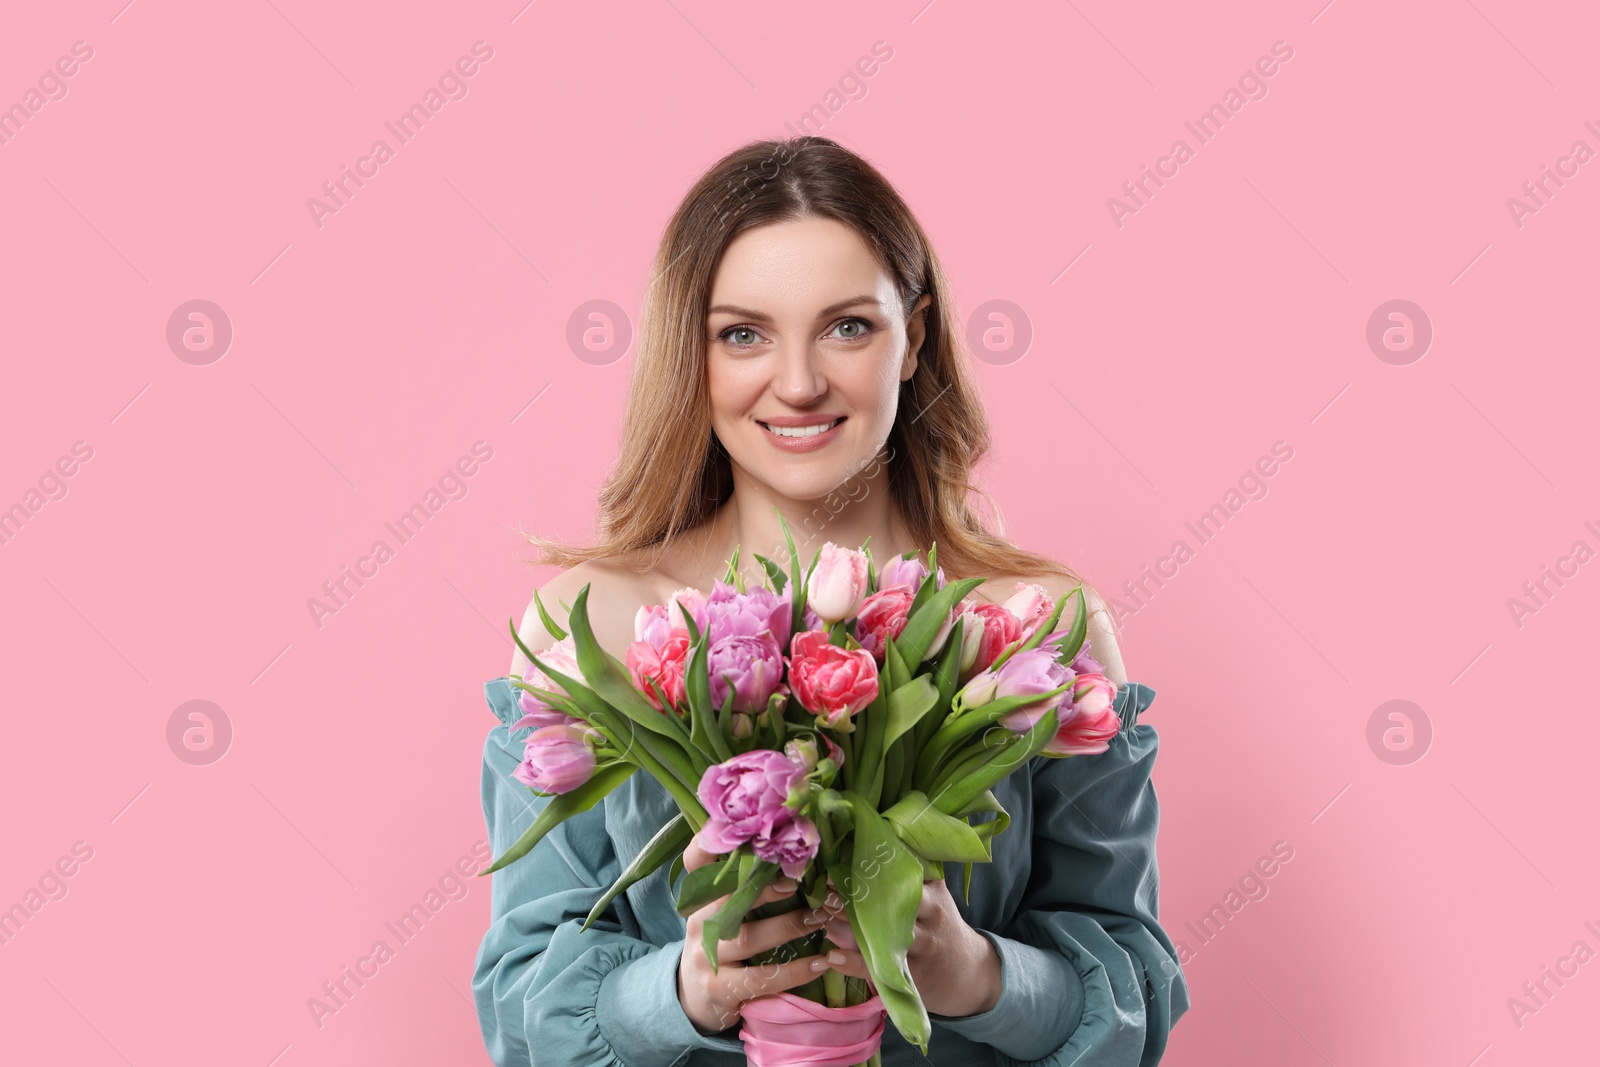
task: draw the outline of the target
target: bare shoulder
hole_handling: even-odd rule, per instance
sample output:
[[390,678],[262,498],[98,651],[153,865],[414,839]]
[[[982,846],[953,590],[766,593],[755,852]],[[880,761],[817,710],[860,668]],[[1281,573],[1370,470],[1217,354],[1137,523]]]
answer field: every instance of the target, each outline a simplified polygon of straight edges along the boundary
[[[1128,683],[1112,612],[1096,589],[1086,581],[1082,583],[1088,615],[1087,637],[1093,657],[1103,665],[1105,676],[1120,688]],[[1054,600],[1070,595],[1080,584],[1061,575],[1045,574],[1030,576],[1008,576],[989,579],[975,591],[983,598],[1002,603],[1017,591],[1017,582],[1039,584]],[[1074,605],[1069,605],[1064,614],[1074,611]]]
[[[591,560],[559,573],[537,588],[538,599],[556,624],[570,633],[570,610],[586,585],[589,591],[585,601],[587,617],[602,648],[621,659],[634,637],[634,621],[637,609],[651,599],[647,579],[628,567],[609,560]],[[518,630],[519,637],[531,652],[537,653],[555,644],[558,639],[545,626],[536,602],[531,597]],[[510,673],[520,676],[530,664],[520,649],[514,649]]]

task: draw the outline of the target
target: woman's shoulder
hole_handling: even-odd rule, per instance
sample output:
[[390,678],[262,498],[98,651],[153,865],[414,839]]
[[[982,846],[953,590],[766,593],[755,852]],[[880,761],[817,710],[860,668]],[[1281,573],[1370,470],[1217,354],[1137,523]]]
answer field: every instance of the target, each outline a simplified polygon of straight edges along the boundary
[[[1104,668],[1105,675],[1118,687],[1126,686],[1127,679],[1113,613],[1097,590],[1086,580],[1081,581],[1058,574],[996,576],[988,579],[973,592],[978,598],[1002,604],[1018,591],[1019,585],[1036,584],[1044,588],[1053,601],[1072,594],[1081,584],[1088,614],[1087,631],[1091,654]],[[1068,623],[1075,605],[1069,604],[1063,613]]]
[[[537,653],[556,643],[557,639],[545,626],[539,610],[540,603],[558,626],[570,632],[569,612],[586,586],[585,613],[601,647],[620,660],[634,637],[634,621],[639,607],[654,602],[656,581],[649,572],[642,573],[626,560],[611,558],[585,561],[550,578],[536,588],[537,602],[531,597],[518,631],[520,639],[529,650]],[[514,653],[510,673],[520,675],[528,665],[527,659],[518,648]]]

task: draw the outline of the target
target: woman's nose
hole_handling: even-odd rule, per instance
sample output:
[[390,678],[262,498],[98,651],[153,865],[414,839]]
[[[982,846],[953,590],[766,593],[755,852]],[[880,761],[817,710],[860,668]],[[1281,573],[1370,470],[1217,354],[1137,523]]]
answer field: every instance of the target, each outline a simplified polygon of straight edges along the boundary
[[804,406],[827,392],[826,378],[822,373],[819,359],[808,344],[783,344],[778,351],[773,387],[774,393],[782,399],[795,406]]

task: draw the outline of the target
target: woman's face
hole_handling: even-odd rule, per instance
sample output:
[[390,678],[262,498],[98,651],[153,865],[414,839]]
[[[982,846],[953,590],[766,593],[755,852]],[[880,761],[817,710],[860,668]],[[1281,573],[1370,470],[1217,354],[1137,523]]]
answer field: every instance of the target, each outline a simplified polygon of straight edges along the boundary
[[[913,375],[925,331],[922,312],[932,300],[924,293],[907,323],[894,282],[853,229],[832,219],[809,218],[765,225],[744,232],[727,247],[713,279],[708,320],[707,360],[712,426],[736,467],[789,499],[810,500],[825,496],[873,462],[886,441],[897,414],[900,383]],[[825,433],[807,437],[778,436],[771,428],[828,427]]]

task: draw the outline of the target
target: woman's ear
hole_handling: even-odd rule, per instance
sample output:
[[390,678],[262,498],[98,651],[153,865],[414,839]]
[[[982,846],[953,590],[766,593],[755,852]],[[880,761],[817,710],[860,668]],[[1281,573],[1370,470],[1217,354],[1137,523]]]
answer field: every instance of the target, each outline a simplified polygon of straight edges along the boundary
[[899,378],[902,382],[907,381],[913,376],[918,364],[918,357],[926,336],[926,312],[932,301],[931,294],[924,293],[913,308],[908,316],[906,328],[907,340],[907,350]]

